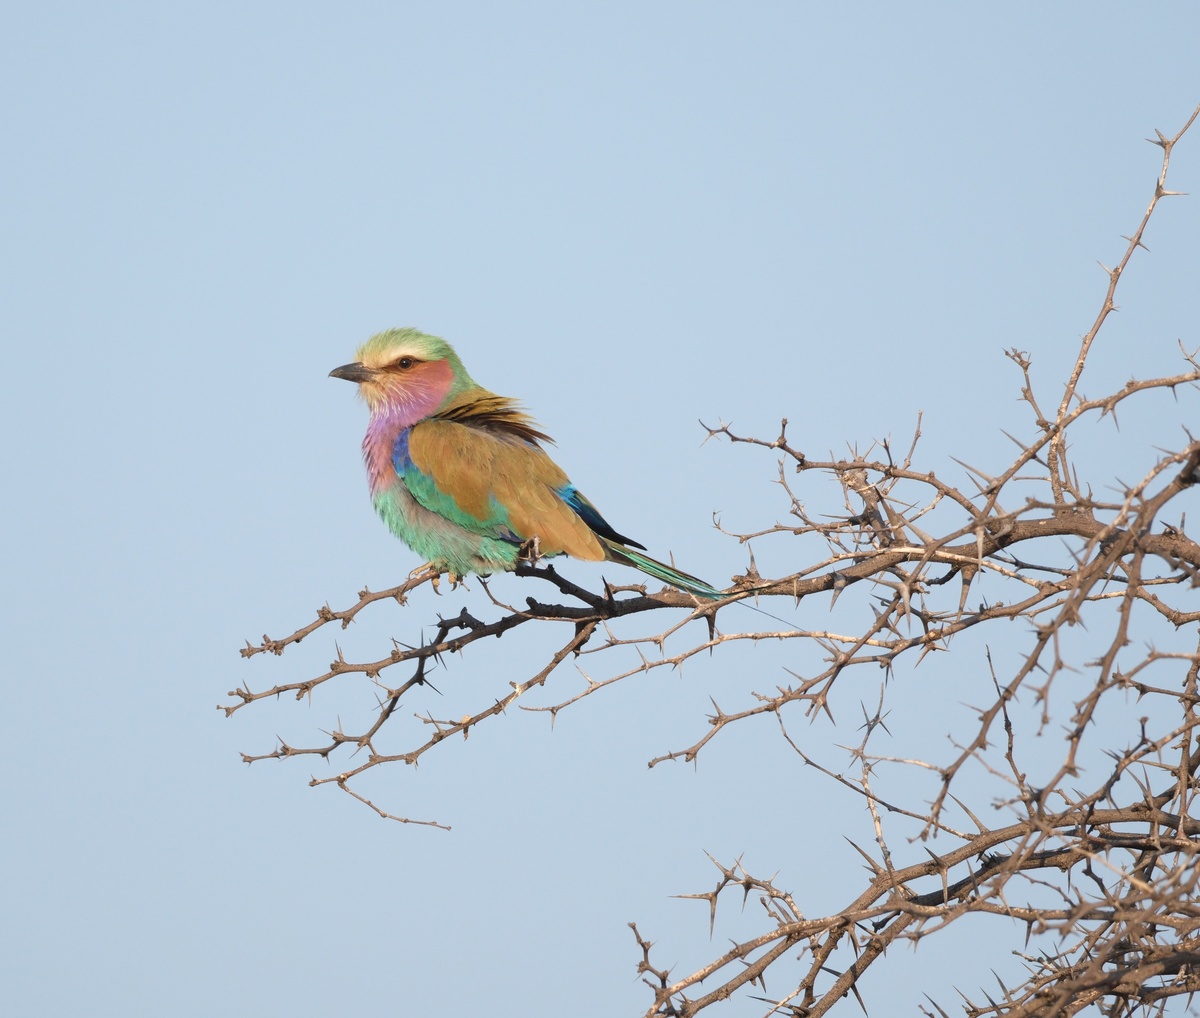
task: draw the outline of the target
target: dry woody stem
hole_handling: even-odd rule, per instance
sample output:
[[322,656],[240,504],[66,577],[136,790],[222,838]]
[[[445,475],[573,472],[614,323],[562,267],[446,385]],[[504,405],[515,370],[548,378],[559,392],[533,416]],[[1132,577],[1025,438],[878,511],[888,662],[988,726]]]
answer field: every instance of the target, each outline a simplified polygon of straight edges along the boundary
[[[516,569],[534,595],[514,606],[488,592],[487,612],[404,621],[436,577],[424,573],[337,611],[326,608],[291,634],[246,645],[242,656],[282,655],[305,639],[345,629],[366,613],[397,612],[410,637],[360,660],[338,654],[325,671],[258,688],[246,681],[219,707],[229,716],[287,696],[338,714],[345,691],[373,692],[374,709],[300,746],[281,741],[245,761],[315,757],[333,768],[310,783],[336,786],[387,819],[441,827],[446,821],[391,813],[358,790],[362,775],[460,745],[473,729],[523,711],[557,716],[660,669],[679,670],[696,658],[723,660],[766,640],[796,648],[796,669],[769,676],[731,668],[727,703],[715,703],[690,740],[648,760],[650,767],[694,761],[734,726],[764,718],[786,743],[804,780],[825,782],[863,807],[867,839],[836,843],[864,867],[860,885],[842,888],[841,907],[823,916],[805,914],[805,893],[713,858],[715,882],[688,895],[713,937],[710,958],[674,969],[675,950],[633,922],[630,963],[645,985],[647,1018],[685,1018],[734,999],[761,1004],[761,1014],[818,1017],[839,1004],[888,1014],[885,968],[969,914],[1006,931],[1020,968],[987,987],[931,987],[925,1014],[1068,1016],[1094,1006],[1107,1015],[1161,1014],[1168,1001],[1200,990],[1199,823],[1193,813],[1200,786],[1200,546],[1187,530],[1186,511],[1200,485],[1200,443],[1185,426],[1196,413],[1200,362],[1182,343],[1175,373],[1131,381],[1098,398],[1083,389],[1122,277],[1164,199],[1173,149],[1200,114],[1200,107],[1176,134],[1152,139],[1163,156],[1147,207],[1115,267],[1061,390],[1039,394],[1032,355],[1016,348],[1007,353],[1025,421],[1011,459],[996,465],[923,462],[920,418],[905,449],[883,442],[841,456],[810,457],[789,437],[786,419],[772,439],[746,436],[721,423],[706,428],[708,438],[770,455],[783,507],[779,521],[754,531],[718,530],[787,569],[763,577],[753,556],[719,603],[641,586],[587,590],[537,561]],[[918,669],[955,660],[969,722],[915,756],[893,751],[897,708],[919,695]],[[453,683],[459,656],[499,654],[498,641],[522,640],[533,632],[553,638],[538,668],[515,678],[499,666],[469,713],[453,719],[434,715],[431,685]],[[1147,451],[1138,477],[1119,479],[1082,467],[1079,454],[1125,414],[1156,409],[1182,420],[1173,446]],[[758,932],[725,939],[721,921],[749,900],[758,902]],[[801,626],[737,609],[739,601],[807,622]],[[815,740],[837,723],[839,739]]]

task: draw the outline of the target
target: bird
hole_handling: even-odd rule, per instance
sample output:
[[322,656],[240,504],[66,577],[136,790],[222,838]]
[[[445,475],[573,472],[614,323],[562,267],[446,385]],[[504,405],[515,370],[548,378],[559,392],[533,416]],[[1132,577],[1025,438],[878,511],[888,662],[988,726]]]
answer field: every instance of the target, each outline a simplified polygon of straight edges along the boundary
[[617,532],[544,450],[542,443],[554,443],[517,401],[489,391],[473,381],[449,342],[411,327],[378,332],[358,349],[355,361],[332,369],[329,376],[356,383],[370,413],[362,450],[373,505],[391,532],[428,561],[426,568],[457,581],[471,573],[483,576],[563,554],[580,560],[619,562],[704,600],[721,600],[725,595],[704,581],[644,554],[645,546]]

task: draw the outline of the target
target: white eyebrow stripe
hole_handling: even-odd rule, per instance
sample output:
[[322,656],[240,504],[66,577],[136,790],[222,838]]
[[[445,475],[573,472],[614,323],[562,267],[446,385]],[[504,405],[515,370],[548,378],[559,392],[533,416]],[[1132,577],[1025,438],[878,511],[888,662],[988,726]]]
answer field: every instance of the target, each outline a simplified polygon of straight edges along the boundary
[[364,366],[373,370],[378,370],[394,363],[402,357],[407,356],[411,357],[415,360],[424,360],[423,352],[413,346],[406,344],[398,344],[383,351],[377,351],[363,357],[362,362]]

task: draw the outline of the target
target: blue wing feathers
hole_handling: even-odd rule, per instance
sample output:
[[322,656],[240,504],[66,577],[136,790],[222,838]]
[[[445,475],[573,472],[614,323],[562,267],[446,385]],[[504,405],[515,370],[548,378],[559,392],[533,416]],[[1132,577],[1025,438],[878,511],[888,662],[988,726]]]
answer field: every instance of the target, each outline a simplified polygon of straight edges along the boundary
[[621,544],[645,550],[645,546],[616,532],[599,513],[593,505],[572,484],[560,489],[557,493],[586,524],[591,530],[599,536]]

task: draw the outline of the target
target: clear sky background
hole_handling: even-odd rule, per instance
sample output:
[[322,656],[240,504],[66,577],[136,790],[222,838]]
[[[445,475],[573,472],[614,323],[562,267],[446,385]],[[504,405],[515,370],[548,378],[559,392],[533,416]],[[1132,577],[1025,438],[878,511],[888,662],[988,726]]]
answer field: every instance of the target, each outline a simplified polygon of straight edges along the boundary
[[[348,633],[320,633],[280,661],[240,660],[243,640],[291,632],[319,607],[398,582],[418,561],[373,518],[358,453],[366,413],[347,384],[325,376],[375,330],[409,324],[449,338],[482,385],[523,399],[558,442],[557,458],[618,529],[718,585],[745,568],[745,550],[710,526],[758,530],[786,512],[770,453],[703,441],[699,419],[771,438],[786,415],[797,445],[814,455],[890,436],[900,445],[924,410],[924,464],[955,477],[952,457],[1001,468],[1013,449],[1001,432],[1028,425],[1006,347],[1032,351],[1036,376],[1054,393],[1102,299],[1105,276],[1148,201],[1161,153],[1142,139],[1179,128],[1199,99],[1200,8],[1187,4],[262,4],[9,4],[0,19],[4,479],[3,524],[3,995],[10,1014],[631,1014],[649,1006],[628,921],[662,946],[658,961],[690,972],[758,918],[754,902],[708,937],[706,904],[673,898],[716,882],[706,851],[791,887],[811,915],[838,907],[863,874],[842,834],[871,841],[865,817],[763,727],[728,732],[693,767],[644,764],[701,736],[710,694],[731,710],[815,658],[799,645],[773,646],[624,684],[558,718],[520,713],[362,787],[389,810],[452,824],[451,833],[385,823],[335,790],[307,788],[312,761],[242,765],[238,755],[361,718],[362,697],[335,692],[221,716],[226,690],[317,674],[337,651],[368,658],[481,600],[477,589],[378,611]],[[1084,390],[1096,396],[1129,376],[1180,371],[1176,340],[1200,346],[1200,204],[1185,197],[1163,206],[1127,279]],[[881,964],[861,988],[874,1013],[912,1013],[927,987],[978,988],[1015,960],[987,954],[985,923],[962,924],[960,937]],[[449,664],[421,710],[477,709],[535,667],[544,640],[517,634]],[[1185,398],[1176,415],[1131,421],[1089,461],[1103,478],[1139,476],[1189,413]],[[794,722],[830,766],[842,767],[868,687],[848,691],[842,728]],[[963,696],[912,682],[925,739],[943,740]],[[1172,183],[1200,194],[1200,134],[1179,147]],[[808,552],[768,543],[757,551],[764,574],[797,570]],[[573,578],[636,581],[620,568],[567,564]],[[562,700],[581,683],[566,667],[538,702]],[[545,589],[505,576],[494,587],[513,601]],[[760,1014],[766,1005],[741,1002],[723,1013]]]

